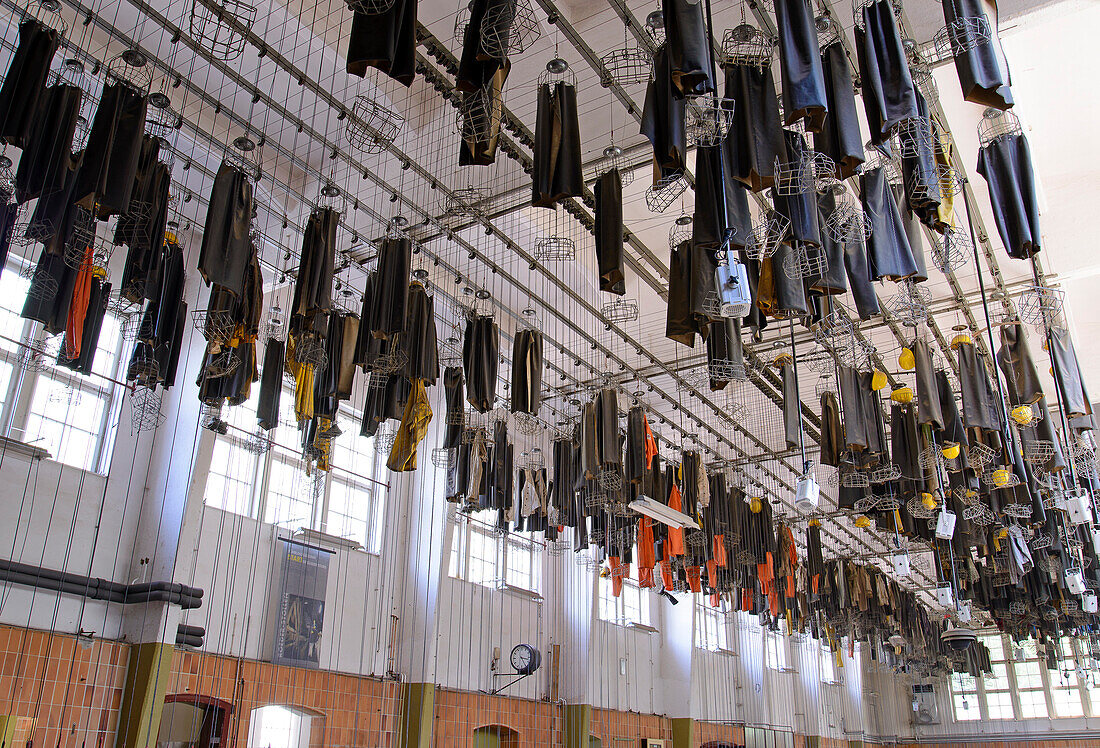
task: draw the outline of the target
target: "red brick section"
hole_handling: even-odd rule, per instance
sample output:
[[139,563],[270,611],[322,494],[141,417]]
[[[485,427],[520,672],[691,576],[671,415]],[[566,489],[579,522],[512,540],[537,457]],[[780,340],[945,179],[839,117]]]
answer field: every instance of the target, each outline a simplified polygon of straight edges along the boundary
[[[111,748],[125,681],[128,644],[5,626],[0,626],[0,714],[19,717],[13,746],[41,746],[69,748]],[[225,748],[245,748],[252,709],[273,704],[294,706],[314,716],[311,748],[395,748],[400,701],[398,684],[376,678],[297,668],[183,650],[176,651],[166,693],[210,696],[231,703],[234,711]],[[505,748],[555,748],[561,745],[561,711],[548,703],[486,694],[436,689],[433,744],[445,748],[475,748],[474,730],[480,727],[503,726]],[[661,716],[592,708],[589,731],[606,748],[639,748],[642,738],[672,739],[671,721]],[[1100,738],[1092,740],[951,741],[939,743],[897,744],[897,748],[1097,748]],[[696,722],[693,748],[715,743],[744,745],[744,729],[738,725]],[[847,740],[821,737],[818,748],[850,748]],[[796,736],[795,746],[807,745],[804,736]]]

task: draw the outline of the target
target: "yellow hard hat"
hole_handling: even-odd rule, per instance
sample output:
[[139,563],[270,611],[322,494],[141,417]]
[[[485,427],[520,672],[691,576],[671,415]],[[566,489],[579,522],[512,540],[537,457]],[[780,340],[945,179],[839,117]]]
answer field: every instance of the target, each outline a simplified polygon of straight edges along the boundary
[[925,492],[921,494],[921,502],[926,509],[933,510],[938,506],[936,499],[931,493]]
[[905,346],[902,350],[898,360],[899,366],[905,370],[911,370],[915,368],[915,358],[911,349]]
[[758,497],[752,497],[749,502],[750,510],[755,514],[762,512],[762,500]]
[[958,443],[948,442],[944,444],[941,450],[943,456],[947,459],[954,459],[959,456],[961,449]]
[[871,389],[876,392],[881,390],[887,386],[887,377],[885,373],[877,369],[872,373]]
[[891,400],[900,404],[907,404],[912,402],[914,396],[912,389],[907,386],[903,386],[894,390],[891,394]]
[[871,520],[867,516],[863,515],[859,515],[854,519],[854,523],[857,528],[865,529],[871,526]]
[[959,346],[972,343],[972,340],[970,336],[964,333],[960,333],[953,337],[951,341],[950,346],[953,350],[958,348]]
[[1010,414],[1014,422],[1022,426],[1026,426],[1030,424],[1034,418],[1034,411],[1031,405],[1024,404],[1013,407]]

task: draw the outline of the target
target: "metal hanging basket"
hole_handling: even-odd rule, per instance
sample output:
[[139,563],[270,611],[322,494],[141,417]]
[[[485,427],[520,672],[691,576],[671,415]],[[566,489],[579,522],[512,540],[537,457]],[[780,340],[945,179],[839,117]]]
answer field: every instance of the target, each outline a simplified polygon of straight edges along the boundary
[[113,57],[107,64],[107,77],[117,82],[127,86],[140,93],[144,94],[148,92],[152,84],[152,72],[153,68],[144,52],[136,48],[131,48]]
[[1059,289],[1045,286],[1032,285],[1025,288],[1017,300],[1017,310],[1021,321],[1044,330],[1063,329],[1065,325],[1063,314],[1065,292]]
[[486,204],[493,198],[490,189],[477,187],[457,188],[444,196],[440,207],[445,216],[477,218],[484,214]]
[[660,179],[654,184],[647,188],[645,195],[646,206],[651,212],[662,213],[670,207],[688,188],[688,182],[681,173],[677,175]]
[[390,147],[406,122],[404,117],[375,99],[360,93],[355,98],[345,131],[348,142],[354,148],[367,153],[379,153]]
[[747,240],[745,250],[747,257],[759,260],[772,256],[791,230],[790,221],[784,216],[774,210],[770,210],[759,220],[753,224],[751,232]]
[[652,57],[647,51],[641,48],[627,45],[613,50],[600,58],[603,69],[601,73],[601,83],[605,88],[613,84],[622,87],[647,83],[652,76]]
[[940,234],[935,234],[931,255],[933,264],[944,274],[950,274],[965,266],[968,261],[973,255],[973,246],[968,233],[959,228],[949,227]]
[[955,19],[937,32],[933,38],[934,62],[944,61],[958,57],[978,47],[989,43],[993,37],[993,32],[987,19],[983,16],[969,16]]
[[396,0],[346,0],[348,6],[350,10],[366,15],[380,15],[389,12],[396,5]]
[[783,260],[783,272],[790,279],[821,278],[829,271],[827,254],[818,246],[798,241],[786,254]]
[[724,141],[732,126],[735,107],[735,99],[719,97],[714,94],[709,93],[688,99],[685,114],[685,128],[689,142],[694,145],[705,147],[718,145]]
[[978,126],[978,135],[980,147],[986,147],[990,145],[996,140],[1003,137],[1023,135],[1023,127],[1017,115],[1010,111],[1004,111],[990,107],[985,110]]
[[502,119],[503,99],[503,92],[498,93],[491,80],[488,84],[473,91],[461,91],[456,119],[457,130],[464,141],[485,142],[491,140],[500,129]]
[[931,302],[931,292],[922,285],[907,279],[900,282],[898,292],[886,300],[886,306],[891,315],[902,325],[915,326],[926,320],[928,316],[928,308]]
[[616,299],[603,305],[601,309],[601,313],[603,317],[607,322],[615,324],[621,324],[639,319],[639,308],[637,302],[629,299]]
[[130,395],[131,417],[131,424],[134,432],[139,432],[153,430],[160,426],[163,422],[165,417],[162,408],[160,395],[155,388],[139,386],[133,389]]
[[597,164],[594,177],[598,178],[612,170],[618,170],[622,188],[630,185],[634,180],[635,175],[625,151],[613,142],[603,149],[603,157]]
[[551,262],[572,262],[576,256],[576,245],[573,239],[560,236],[547,236],[537,238],[534,248],[535,260],[543,264]]
[[742,23],[734,28],[726,30],[723,36],[721,51],[722,65],[727,66],[745,65],[761,68],[770,66],[775,46],[772,40],[766,33],[746,23]]
[[247,40],[257,16],[256,6],[237,0],[221,0],[213,10],[199,0],[192,0],[189,22],[190,36],[214,56],[225,61],[231,61],[240,57],[246,46]]
[[457,449],[453,448],[437,448],[432,450],[431,460],[435,467],[441,469],[449,469],[454,464],[457,457]]
[[833,241],[840,243],[856,243],[865,241],[870,237],[872,230],[872,223],[869,216],[865,213],[860,202],[842,186],[839,191],[834,190],[835,200],[835,209],[827,216],[824,227],[826,232]]
[[480,44],[482,52],[490,57],[502,59],[525,52],[541,35],[541,28],[533,8],[529,0],[490,0],[484,14],[481,25]]
[[237,328],[237,324],[232,314],[225,310],[213,310],[201,309],[192,312],[192,320],[195,327],[209,343],[224,344],[233,338]]

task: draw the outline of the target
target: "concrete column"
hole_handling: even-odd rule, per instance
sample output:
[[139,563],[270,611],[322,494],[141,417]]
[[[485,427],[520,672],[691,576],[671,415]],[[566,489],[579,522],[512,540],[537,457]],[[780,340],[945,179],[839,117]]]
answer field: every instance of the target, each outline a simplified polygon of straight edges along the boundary
[[592,707],[588,704],[567,704],[562,706],[562,734],[561,739],[563,748],[589,748],[591,713]]
[[398,727],[398,748],[431,748],[434,721],[434,696],[436,687],[434,683],[413,682],[403,684],[400,716]]
[[672,718],[671,721],[673,740],[672,738],[672,748],[693,748],[694,744],[694,721],[690,718]]
[[173,645],[155,642],[133,644],[130,650],[125,687],[122,695],[115,744],[116,748],[150,748],[156,745],[166,689],[169,678],[174,651]]

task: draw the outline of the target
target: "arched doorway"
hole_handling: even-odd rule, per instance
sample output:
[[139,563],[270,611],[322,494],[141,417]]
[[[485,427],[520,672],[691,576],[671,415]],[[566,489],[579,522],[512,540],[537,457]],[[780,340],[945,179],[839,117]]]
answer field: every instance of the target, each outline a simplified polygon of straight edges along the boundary
[[269,704],[252,710],[249,720],[247,748],[309,748],[321,745],[324,728],[324,717],[321,713],[304,708],[290,705]]
[[519,733],[514,729],[501,725],[487,725],[474,729],[473,734],[473,741],[472,748],[519,748]]
[[207,696],[188,694],[166,695],[157,738],[157,748],[217,748],[225,744],[233,709],[229,702]]

